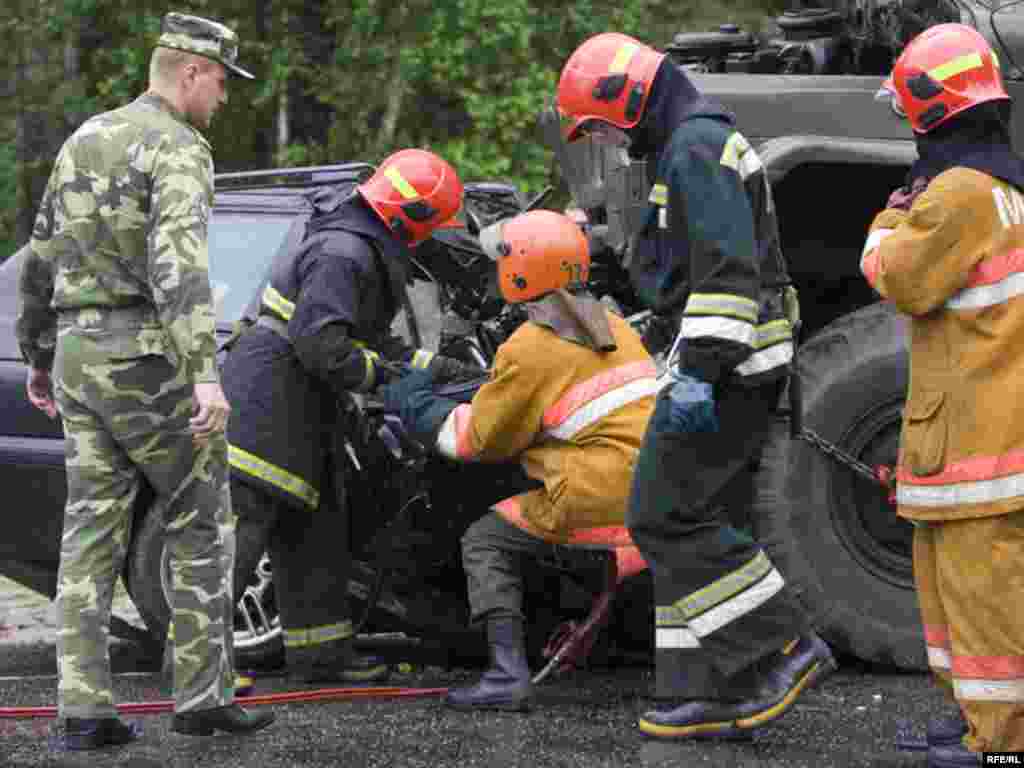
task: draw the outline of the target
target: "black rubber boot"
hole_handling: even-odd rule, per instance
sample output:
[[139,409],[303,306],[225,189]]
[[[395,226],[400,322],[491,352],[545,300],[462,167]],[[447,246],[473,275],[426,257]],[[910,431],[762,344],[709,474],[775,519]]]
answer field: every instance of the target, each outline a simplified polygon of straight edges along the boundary
[[970,768],[983,765],[982,754],[970,750],[961,743],[955,745],[935,746],[929,747],[927,761],[928,768]]
[[246,710],[237,704],[232,704],[227,706],[174,714],[171,730],[181,734],[203,736],[212,735],[216,730],[237,734],[250,733],[264,728],[272,723],[276,717],[271,712],[253,713]]
[[933,718],[928,721],[925,735],[918,735],[910,722],[903,723],[897,730],[896,745],[898,749],[906,751],[924,751],[934,747],[946,747],[959,745],[968,730],[968,725],[962,714],[958,712],[952,715]]
[[489,619],[486,624],[491,663],[479,681],[474,686],[450,689],[443,703],[456,709],[467,711],[486,709],[490,710],[525,711],[529,709],[532,696],[532,687],[529,668],[524,645],[524,622],[518,618]]
[[66,718],[64,725],[64,734],[61,744],[66,749],[76,751],[98,749],[109,746],[117,746],[127,744],[138,739],[141,734],[141,728],[138,723],[126,723],[115,717],[108,718]]
[[389,665],[377,657],[361,654],[354,649],[350,640],[331,642],[304,648],[292,648],[285,651],[289,678],[296,682],[306,684],[339,684],[346,685],[383,682],[390,677],[391,669]]

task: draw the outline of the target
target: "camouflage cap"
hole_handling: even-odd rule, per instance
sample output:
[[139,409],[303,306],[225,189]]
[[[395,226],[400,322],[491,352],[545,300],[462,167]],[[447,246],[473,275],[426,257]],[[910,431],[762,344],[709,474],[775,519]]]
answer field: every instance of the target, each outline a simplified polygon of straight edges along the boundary
[[172,12],[165,15],[162,22],[161,35],[157,42],[158,46],[172,48],[197,54],[219,62],[230,71],[248,79],[253,79],[254,75],[236,65],[238,53],[238,38],[231,29],[215,21],[196,16]]

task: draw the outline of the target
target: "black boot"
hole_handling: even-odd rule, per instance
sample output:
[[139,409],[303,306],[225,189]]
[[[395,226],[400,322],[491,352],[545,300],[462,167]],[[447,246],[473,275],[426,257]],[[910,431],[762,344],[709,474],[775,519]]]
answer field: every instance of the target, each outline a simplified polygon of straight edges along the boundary
[[530,708],[532,693],[530,673],[524,646],[524,624],[521,618],[501,618],[487,620],[487,634],[491,659],[490,665],[476,685],[468,687],[451,689],[444,698],[445,704],[459,710],[490,709],[512,711],[524,711]]
[[930,719],[924,736],[916,735],[912,724],[907,722],[897,729],[896,744],[898,749],[906,751],[923,751],[935,747],[949,747],[959,745],[969,729],[961,711],[954,714]]
[[781,650],[768,656],[730,680],[720,699],[685,701],[674,707],[661,708],[645,713],[639,720],[640,730],[649,735],[662,738],[687,738],[706,737],[733,738],[778,718],[788,711],[801,693],[819,683],[835,669],[836,664],[826,643],[814,633],[810,632],[794,641]]
[[306,684],[338,684],[345,685],[383,682],[390,677],[391,669],[389,665],[376,656],[365,655],[356,651],[350,640],[330,642],[303,648],[291,648],[286,651],[289,678],[296,682]]
[[963,743],[952,745],[929,747],[927,761],[928,768],[972,768],[976,766],[982,766],[982,754],[969,750]]
[[232,704],[227,706],[174,714],[171,730],[180,734],[205,736],[213,734],[215,730],[231,733],[250,733],[261,729],[271,724],[275,718],[272,712],[253,713],[246,710],[237,704]]
[[141,734],[141,728],[138,723],[125,723],[115,716],[106,718],[66,718],[62,746],[69,750],[89,750],[112,746],[123,745],[137,740]]

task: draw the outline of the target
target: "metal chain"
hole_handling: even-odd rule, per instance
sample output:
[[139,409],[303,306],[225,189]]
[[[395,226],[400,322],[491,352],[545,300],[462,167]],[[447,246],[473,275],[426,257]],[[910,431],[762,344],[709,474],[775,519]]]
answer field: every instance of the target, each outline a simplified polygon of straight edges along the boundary
[[859,475],[877,484],[881,483],[878,473],[874,468],[858,459],[838,446],[832,443],[807,427],[803,427],[797,437],[815,447],[838,463],[849,468]]

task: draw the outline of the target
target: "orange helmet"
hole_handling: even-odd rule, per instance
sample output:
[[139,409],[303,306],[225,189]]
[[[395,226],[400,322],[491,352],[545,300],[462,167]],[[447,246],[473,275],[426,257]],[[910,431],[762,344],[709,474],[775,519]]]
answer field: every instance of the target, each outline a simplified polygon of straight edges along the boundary
[[446,161],[430,152],[417,149],[405,149],[392,154],[383,161],[371,178],[357,187],[359,193],[387,226],[411,248],[428,238],[435,229],[451,219],[460,209],[463,196],[463,185],[454,169]]
[[665,55],[631,37],[616,33],[603,33],[590,38],[577,48],[563,67],[557,89],[557,104],[559,112],[570,121],[566,134],[567,142],[579,138],[581,129],[586,122],[596,120],[604,121],[624,130],[634,127],[642,117],[655,75]]
[[480,242],[486,254],[497,263],[500,292],[506,301],[516,303],[530,300],[552,291],[587,282],[589,273],[590,259],[588,242],[579,226],[567,216],[550,210],[535,210],[498,222],[480,232]]
[[960,112],[985,102],[1009,98],[1003,84],[997,56],[983,36],[973,28],[962,24],[950,23],[930,27],[910,41],[896,61],[891,74],[881,88],[893,95],[900,110],[905,113],[914,132],[927,133]]

